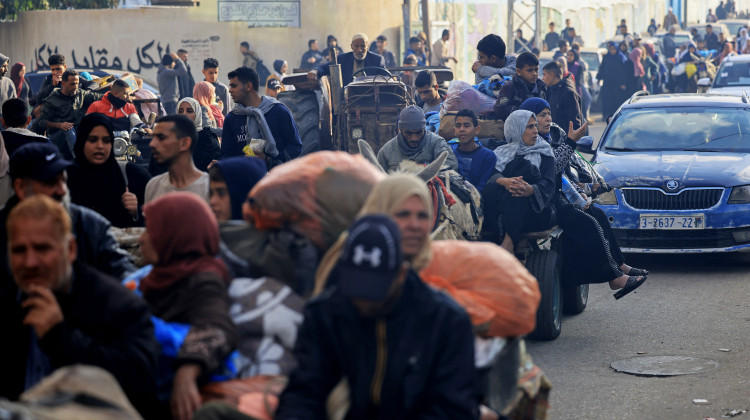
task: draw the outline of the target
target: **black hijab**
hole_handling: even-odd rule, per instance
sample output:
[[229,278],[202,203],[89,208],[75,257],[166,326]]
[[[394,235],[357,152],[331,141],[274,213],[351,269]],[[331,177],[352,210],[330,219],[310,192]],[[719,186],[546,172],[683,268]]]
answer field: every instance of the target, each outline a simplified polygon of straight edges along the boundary
[[115,159],[113,147],[108,158],[104,163],[97,165],[93,164],[86,159],[83,149],[91,131],[97,126],[104,126],[113,141],[114,137],[111,119],[102,114],[94,113],[85,115],[78,128],[74,149],[75,155],[75,165],[68,170],[68,185],[73,203],[92,209],[108,219],[114,226],[121,227],[133,226],[134,224],[131,216],[122,205],[122,197],[126,189],[125,175]]

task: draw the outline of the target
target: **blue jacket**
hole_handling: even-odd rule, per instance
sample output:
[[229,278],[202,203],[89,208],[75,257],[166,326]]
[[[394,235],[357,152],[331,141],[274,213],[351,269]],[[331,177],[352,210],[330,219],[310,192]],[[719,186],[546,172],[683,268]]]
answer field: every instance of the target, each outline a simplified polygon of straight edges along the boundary
[[[341,65],[342,83],[345,86],[353,81],[353,71],[355,58],[353,52],[348,52],[337,56],[337,62]],[[373,52],[367,52],[364,61],[364,67],[381,67],[385,68],[385,61],[383,57]],[[315,68],[319,76],[330,75],[329,63],[325,63]]]
[[[326,397],[343,377],[349,384],[350,408],[346,419],[478,419],[478,404],[474,363],[474,338],[468,315],[449,297],[426,286],[413,271],[405,281],[402,297],[392,312],[383,318],[363,318],[334,285],[307,304],[295,348],[298,366],[292,373],[280,400],[275,419],[326,419]],[[381,371],[376,367],[379,357],[385,357],[386,367]]]

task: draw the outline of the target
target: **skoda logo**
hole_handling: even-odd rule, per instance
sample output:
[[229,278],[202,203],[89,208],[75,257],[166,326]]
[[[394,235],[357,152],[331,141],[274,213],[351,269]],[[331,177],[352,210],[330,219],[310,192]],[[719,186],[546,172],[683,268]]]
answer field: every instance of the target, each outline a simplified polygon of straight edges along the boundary
[[671,191],[674,191],[678,189],[679,188],[679,184],[678,181],[674,180],[669,180],[666,184],[667,189]]

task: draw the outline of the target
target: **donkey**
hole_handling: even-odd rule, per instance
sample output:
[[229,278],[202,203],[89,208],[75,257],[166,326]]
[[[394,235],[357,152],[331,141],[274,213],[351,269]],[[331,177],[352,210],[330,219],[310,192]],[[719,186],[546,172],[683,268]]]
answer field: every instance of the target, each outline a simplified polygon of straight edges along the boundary
[[[414,173],[427,183],[433,198],[433,206],[435,210],[435,221],[431,235],[432,239],[462,239],[475,241],[480,239],[480,235],[483,218],[481,211],[481,197],[478,191],[457,172],[451,169],[442,168],[449,152],[443,152],[435,161],[426,166],[420,165],[411,161],[405,161],[401,163],[399,170],[406,172]],[[376,156],[368,143],[363,140],[358,140],[358,147],[361,155],[378,168],[385,172],[378,162]]]

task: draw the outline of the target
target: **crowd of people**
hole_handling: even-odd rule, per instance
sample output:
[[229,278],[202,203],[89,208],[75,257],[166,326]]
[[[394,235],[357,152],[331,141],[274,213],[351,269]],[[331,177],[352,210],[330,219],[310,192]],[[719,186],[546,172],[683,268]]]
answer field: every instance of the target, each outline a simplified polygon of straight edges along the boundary
[[[567,234],[563,238],[564,288],[587,283],[608,283],[618,300],[643,284],[649,272],[627,265],[605,216],[589,199],[609,188],[594,168],[574,152],[587,127],[580,73],[583,68],[575,48],[540,69],[538,57],[530,51],[508,55],[503,38],[491,33],[478,42],[474,83],[503,80],[487,116],[504,120],[503,137],[487,142],[477,110],[467,108],[442,116],[455,126],[450,139],[428,129],[427,115],[443,111],[444,94],[431,70],[418,71],[414,77],[415,103],[400,111],[396,136],[383,146],[372,163],[391,175],[371,178],[371,189],[352,218],[340,216],[343,232],[326,232],[339,240],[325,249],[284,224],[263,224],[254,208],[253,187],[303,161],[300,135],[291,110],[274,98],[288,68],[280,59],[264,83],[272,91],[262,96],[257,54],[242,44],[243,65],[223,75],[215,58],[203,62],[204,81],[195,82],[189,72],[185,50],[163,56],[158,74],[163,110],[153,123],[130,101],[139,92],[123,78],[111,82],[108,93],[90,89],[84,74],[68,68],[62,54],[49,56],[50,74],[37,96],[15,97],[24,89],[13,79],[2,102],[0,145],[0,220],[4,224],[0,241],[0,328],[9,341],[0,352],[0,396],[14,399],[59,368],[79,363],[101,367],[113,375],[132,404],[146,418],[251,418],[228,406],[202,405],[199,387],[227,370],[226,361],[238,348],[243,356],[231,378],[269,374],[289,377],[274,414],[277,419],[324,418],[327,397],[342,380],[348,387],[348,413],[353,418],[499,418],[478,379],[475,340],[488,339],[475,333],[466,311],[450,297],[425,285],[419,274],[432,257],[430,235],[438,209],[422,177],[398,171],[404,160],[427,165],[437,162],[460,177],[463,186],[482,192],[482,239],[515,254],[524,233],[560,225]],[[344,85],[351,82],[360,68],[388,66],[387,39],[380,35],[373,45],[362,33],[351,36],[351,51],[344,53],[334,36],[328,36],[328,52],[319,53],[314,39],[300,62],[312,81],[329,74],[326,59],[337,53]],[[605,89],[629,88],[625,66],[635,75],[642,60],[637,43],[629,53],[614,44],[599,71]],[[116,159],[113,145],[117,130],[142,129],[150,138],[151,161],[145,165]],[[415,60],[417,65],[455,61],[446,47],[449,31],[429,49],[420,37],[411,38],[404,60]],[[140,238],[141,270],[116,242],[111,228],[143,227]],[[158,338],[166,326],[183,331],[172,354]],[[277,194],[292,201],[304,192],[277,186]],[[244,321],[258,321],[252,330],[237,327]],[[122,287],[122,282],[136,281],[135,291]],[[4,75],[9,60],[0,54]],[[239,299],[257,289],[255,299]],[[354,195],[336,199],[354,201]]]

